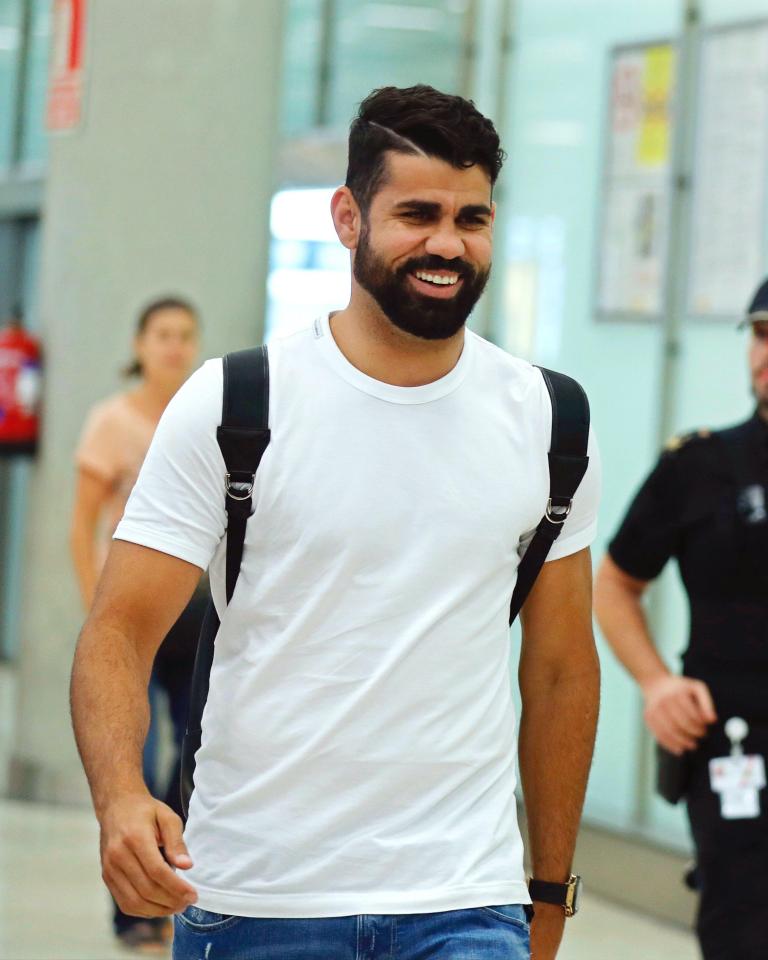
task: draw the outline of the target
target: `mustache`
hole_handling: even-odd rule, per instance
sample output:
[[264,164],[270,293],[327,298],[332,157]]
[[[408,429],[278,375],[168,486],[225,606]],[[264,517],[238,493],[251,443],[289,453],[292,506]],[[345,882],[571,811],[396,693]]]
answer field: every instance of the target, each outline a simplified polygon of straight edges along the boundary
[[409,260],[397,270],[398,277],[403,277],[418,270],[427,272],[441,270],[451,271],[459,275],[462,280],[473,280],[477,275],[477,271],[469,264],[460,258],[448,260],[435,255],[426,255],[426,256]]

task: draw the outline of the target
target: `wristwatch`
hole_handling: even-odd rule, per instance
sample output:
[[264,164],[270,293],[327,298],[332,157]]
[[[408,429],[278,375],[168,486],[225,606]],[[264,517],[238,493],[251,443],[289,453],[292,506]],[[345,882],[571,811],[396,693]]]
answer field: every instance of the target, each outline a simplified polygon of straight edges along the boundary
[[579,911],[582,883],[581,876],[571,875],[566,883],[549,882],[530,878],[528,885],[531,900],[543,902],[564,907],[565,917],[572,917]]

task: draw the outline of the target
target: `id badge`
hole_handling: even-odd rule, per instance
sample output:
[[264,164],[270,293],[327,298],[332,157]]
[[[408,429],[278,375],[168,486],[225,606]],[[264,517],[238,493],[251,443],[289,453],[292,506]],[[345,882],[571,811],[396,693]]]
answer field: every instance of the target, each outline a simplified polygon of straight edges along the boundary
[[760,812],[759,793],[757,789],[751,788],[735,788],[721,793],[721,814],[723,819],[730,820],[755,818],[759,817]]
[[710,784],[713,791],[721,796],[721,814],[724,819],[737,819],[756,818],[760,814],[759,791],[766,786],[766,774],[764,758],[760,755],[738,755],[711,759],[709,763]]

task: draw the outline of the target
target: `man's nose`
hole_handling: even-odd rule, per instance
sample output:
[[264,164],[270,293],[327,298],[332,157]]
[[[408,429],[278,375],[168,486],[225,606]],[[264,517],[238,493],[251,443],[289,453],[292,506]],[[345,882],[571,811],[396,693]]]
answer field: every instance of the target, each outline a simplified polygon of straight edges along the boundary
[[462,238],[453,226],[446,226],[434,231],[426,241],[426,252],[431,255],[439,256],[446,260],[449,260],[464,256],[465,246]]

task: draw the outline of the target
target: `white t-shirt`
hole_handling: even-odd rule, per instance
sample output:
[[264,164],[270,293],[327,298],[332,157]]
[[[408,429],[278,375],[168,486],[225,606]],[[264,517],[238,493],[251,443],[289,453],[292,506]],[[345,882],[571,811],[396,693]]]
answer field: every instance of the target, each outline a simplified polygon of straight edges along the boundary
[[[352,366],[337,347],[325,317],[304,331],[270,344],[270,443],[258,471],[240,578],[230,607],[224,597],[224,464],[215,438],[222,401],[222,362],[210,360],[181,388],[163,416],[116,536],[210,568],[213,594],[222,622],[216,645],[186,838],[195,867],[185,875],[199,892],[198,906],[212,911],[254,917],[295,917],[428,912],[528,901],[515,803],[515,723],[509,665],[508,607],[522,547],[543,515],[547,500],[551,404],[540,372],[468,331],[460,360],[450,374],[428,385],[406,388],[375,381]],[[592,443],[590,466],[550,560],[584,549],[594,538],[600,482],[598,452]]]

